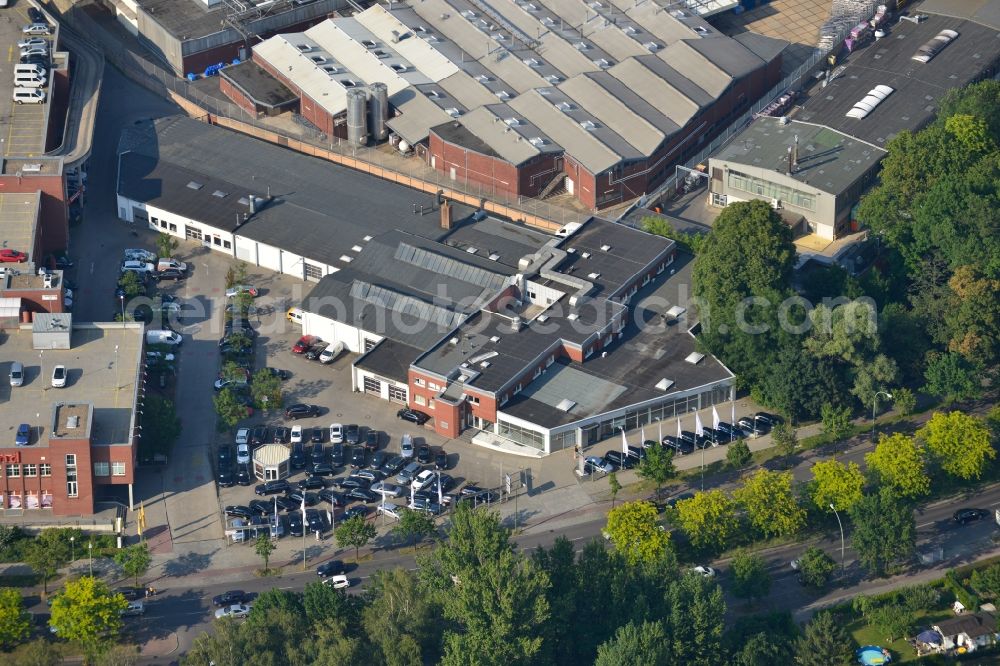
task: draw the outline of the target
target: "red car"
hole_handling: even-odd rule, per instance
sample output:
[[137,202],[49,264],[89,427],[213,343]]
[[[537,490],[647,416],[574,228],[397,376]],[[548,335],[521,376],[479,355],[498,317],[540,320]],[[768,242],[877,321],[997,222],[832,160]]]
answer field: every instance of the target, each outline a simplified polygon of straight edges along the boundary
[[292,348],[292,352],[298,354],[303,354],[312,347],[322,343],[322,339],[317,336],[309,335],[304,335],[298,340]]
[[11,249],[0,249],[0,262],[7,263],[21,263],[27,261],[28,257],[26,253],[21,252]]

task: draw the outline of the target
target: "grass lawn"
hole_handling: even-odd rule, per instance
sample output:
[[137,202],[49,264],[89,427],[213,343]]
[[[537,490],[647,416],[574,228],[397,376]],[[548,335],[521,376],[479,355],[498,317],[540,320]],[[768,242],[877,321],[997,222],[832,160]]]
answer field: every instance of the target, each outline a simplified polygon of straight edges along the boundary
[[[846,628],[860,646],[874,645],[889,649],[892,653],[894,663],[918,662],[918,660],[912,647],[906,642],[905,638],[899,638],[891,643],[886,643],[884,632],[877,628],[869,625],[859,617],[848,624]],[[954,617],[949,608],[917,612],[914,616],[915,620],[914,626],[920,629],[928,628],[936,622]]]

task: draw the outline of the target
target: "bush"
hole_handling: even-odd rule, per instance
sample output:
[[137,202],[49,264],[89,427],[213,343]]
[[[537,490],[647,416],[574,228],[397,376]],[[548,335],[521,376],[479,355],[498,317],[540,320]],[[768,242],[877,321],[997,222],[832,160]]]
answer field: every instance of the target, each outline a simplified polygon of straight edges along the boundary
[[974,570],[969,578],[969,582],[973,589],[981,596],[988,599],[996,599],[1000,594],[1000,564],[994,564],[986,568]]
[[923,610],[927,610],[935,608],[939,604],[941,596],[939,591],[928,585],[916,585],[902,588],[898,591],[901,605],[909,612],[914,613]]
[[946,574],[945,578],[947,586],[951,589],[955,596],[956,600],[960,602],[969,612],[975,612],[979,606],[979,600],[977,596],[969,592],[958,575],[955,570],[949,570]]

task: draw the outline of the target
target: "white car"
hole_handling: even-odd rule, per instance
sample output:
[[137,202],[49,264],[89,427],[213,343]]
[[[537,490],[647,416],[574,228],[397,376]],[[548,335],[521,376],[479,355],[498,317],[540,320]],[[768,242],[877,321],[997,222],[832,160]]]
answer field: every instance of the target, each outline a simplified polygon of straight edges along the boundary
[[250,452],[248,443],[244,443],[237,446],[237,452],[236,459],[238,464],[248,464],[250,461]]
[[20,49],[36,47],[48,47],[48,41],[40,37],[34,37],[21,40],[16,43]]
[[65,365],[56,365],[53,370],[52,379],[52,386],[56,388],[62,388],[66,386],[67,376],[67,370]]
[[715,569],[709,566],[705,565],[699,565],[692,568],[692,571],[706,578],[711,578],[715,577],[717,573]]
[[398,520],[401,518],[401,506],[391,503],[384,503],[376,506],[376,514],[386,516]]
[[33,23],[34,24],[29,24],[22,27],[22,33],[28,35],[47,35],[51,34],[51,29],[47,24]]
[[44,46],[34,46],[30,47],[25,47],[20,50],[20,57],[35,56],[44,56],[48,55],[48,48]]
[[245,445],[249,443],[250,429],[248,428],[238,428],[235,438],[235,443],[238,445]]
[[293,444],[302,442],[303,431],[302,426],[296,425],[291,428],[290,442]]
[[423,470],[415,477],[411,483],[411,488],[415,491],[420,491],[426,489],[435,481],[436,474],[433,470]]
[[334,444],[343,443],[344,439],[344,426],[339,423],[333,423],[330,427],[330,442]]
[[350,581],[346,575],[335,575],[323,580],[324,584],[330,585],[335,589],[347,589],[350,585]]
[[239,618],[245,618],[251,610],[251,606],[248,604],[234,604],[229,606],[218,609],[215,613],[215,619],[221,619],[226,617]]

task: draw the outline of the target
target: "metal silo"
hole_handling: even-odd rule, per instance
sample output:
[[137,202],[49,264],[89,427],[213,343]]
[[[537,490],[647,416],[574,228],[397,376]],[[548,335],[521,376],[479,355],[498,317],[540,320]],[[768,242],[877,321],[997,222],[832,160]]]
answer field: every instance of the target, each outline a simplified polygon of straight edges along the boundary
[[367,95],[365,89],[354,88],[346,90],[347,98],[347,125],[348,141],[351,145],[360,146],[366,145],[368,140],[367,119]]
[[369,86],[369,110],[370,114],[369,123],[374,141],[384,141],[388,138],[389,130],[387,124],[389,108],[387,84],[376,81]]

